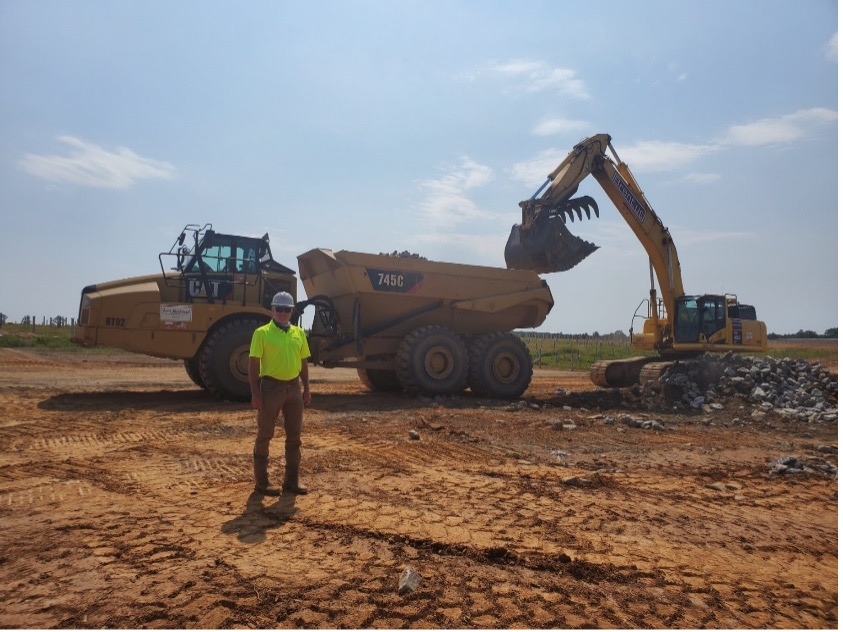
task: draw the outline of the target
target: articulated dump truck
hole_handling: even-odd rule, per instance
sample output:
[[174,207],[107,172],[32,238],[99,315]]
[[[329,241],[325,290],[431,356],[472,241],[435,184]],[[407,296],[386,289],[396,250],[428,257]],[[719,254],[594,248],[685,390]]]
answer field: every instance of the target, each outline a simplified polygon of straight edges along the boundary
[[[532,361],[526,345],[510,330],[541,326],[554,303],[549,289],[535,272],[429,261],[419,258],[314,249],[298,257],[300,274],[308,299],[297,301],[293,319],[307,330],[313,363],[327,367],[355,367],[362,382],[372,390],[397,390],[428,395],[451,395],[469,387],[482,397],[517,398],[527,389],[532,377]],[[183,360],[188,375],[198,386],[224,399],[249,400],[248,353],[253,330],[271,319],[270,302],[276,291],[287,291],[296,296],[296,272],[273,260],[268,239],[217,233],[208,225],[187,225],[169,251],[160,254],[161,273],[86,286],[82,291],[77,328],[73,340],[76,344],[109,346],[158,357]]]
[[467,386],[480,395],[501,398],[516,398],[524,392],[532,378],[532,361],[526,346],[510,329],[536,327],[544,321],[554,302],[546,284],[534,272],[428,261],[422,259],[317,249],[298,256],[300,276],[309,299],[300,305],[315,305],[315,315],[309,338],[314,360],[323,366],[355,366],[363,383],[375,390],[402,390],[435,395],[457,393]]

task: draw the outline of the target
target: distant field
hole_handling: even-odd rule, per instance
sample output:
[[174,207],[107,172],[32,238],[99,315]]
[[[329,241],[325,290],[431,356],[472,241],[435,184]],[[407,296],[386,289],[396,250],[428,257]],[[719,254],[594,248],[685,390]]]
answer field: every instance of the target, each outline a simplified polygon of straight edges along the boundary
[[[537,367],[556,368],[570,370],[587,370],[595,362],[608,359],[621,358],[648,354],[632,349],[628,341],[624,339],[606,340],[549,334],[523,336]],[[78,347],[70,342],[72,327],[55,327],[39,325],[35,327],[6,323],[0,330],[0,347],[43,347],[90,352],[91,350]],[[837,339],[809,339],[781,339],[770,341],[768,355],[778,358],[790,357],[819,362],[837,372]],[[109,353],[108,349],[98,348],[98,352]]]
[[837,350],[838,339],[814,338],[791,338],[789,339],[784,339],[770,340],[768,345],[772,348],[788,349],[793,348],[821,348]]
[[[646,355],[653,355],[633,349],[627,340],[619,339],[613,341],[589,338],[580,338],[548,334],[543,336],[539,335],[525,336],[524,340],[530,351],[536,366],[547,368],[557,368],[571,370],[587,370],[594,362],[610,359]],[[837,372],[837,339],[782,339],[769,342],[769,349],[766,355],[776,358],[804,359],[813,362],[817,362]]]
[[780,339],[769,342],[769,355],[778,358],[788,357],[793,358],[802,358],[807,360],[819,362],[824,366],[837,372],[838,339]]

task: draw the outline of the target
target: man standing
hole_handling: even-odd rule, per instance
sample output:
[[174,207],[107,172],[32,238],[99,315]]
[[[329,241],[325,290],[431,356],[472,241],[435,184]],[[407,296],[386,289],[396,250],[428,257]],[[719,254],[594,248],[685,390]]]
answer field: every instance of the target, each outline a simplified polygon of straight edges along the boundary
[[[254,462],[255,492],[267,495],[278,496],[282,491],[293,494],[307,494],[307,489],[299,485],[299,470],[301,458],[301,437],[304,407],[311,402],[307,361],[310,352],[305,333],[301,328],[290,323],[294,302],[292,296],[286,292],[278,292],[271,301],[273,318],[269,323],[256,329],[251,340],[249,364],[249,375],[252,407],[257,410],[258,431],[253,454]],[[268,474],[269,444],[274,435],[276,419],[283,412],[285,437],[285,474],[282,489],[269,483]]]

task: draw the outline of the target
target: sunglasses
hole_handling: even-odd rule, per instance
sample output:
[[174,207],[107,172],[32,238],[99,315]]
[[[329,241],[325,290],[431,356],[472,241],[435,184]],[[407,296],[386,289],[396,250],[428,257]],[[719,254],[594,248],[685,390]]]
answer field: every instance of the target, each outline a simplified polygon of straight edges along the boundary
[[275,312],[283,312],[288,313],[292,312],[293,308],[292,307],[278,306],[274,306],[273,308]]

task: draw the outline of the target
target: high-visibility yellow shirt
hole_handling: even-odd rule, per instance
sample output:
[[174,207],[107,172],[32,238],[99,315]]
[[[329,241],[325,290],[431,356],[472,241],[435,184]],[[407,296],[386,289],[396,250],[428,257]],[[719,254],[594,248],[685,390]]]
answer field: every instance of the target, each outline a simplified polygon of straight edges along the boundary
[[250,357],[260,358],[260,377],[268,376],[276,379],[285,381],[294,379],[300,374],[302,360],[311,356],[305,332],[299,327],[291,324],[288,330],[284,330],[272,320],[265,325],[257,328],[253,334],[249,353]]

